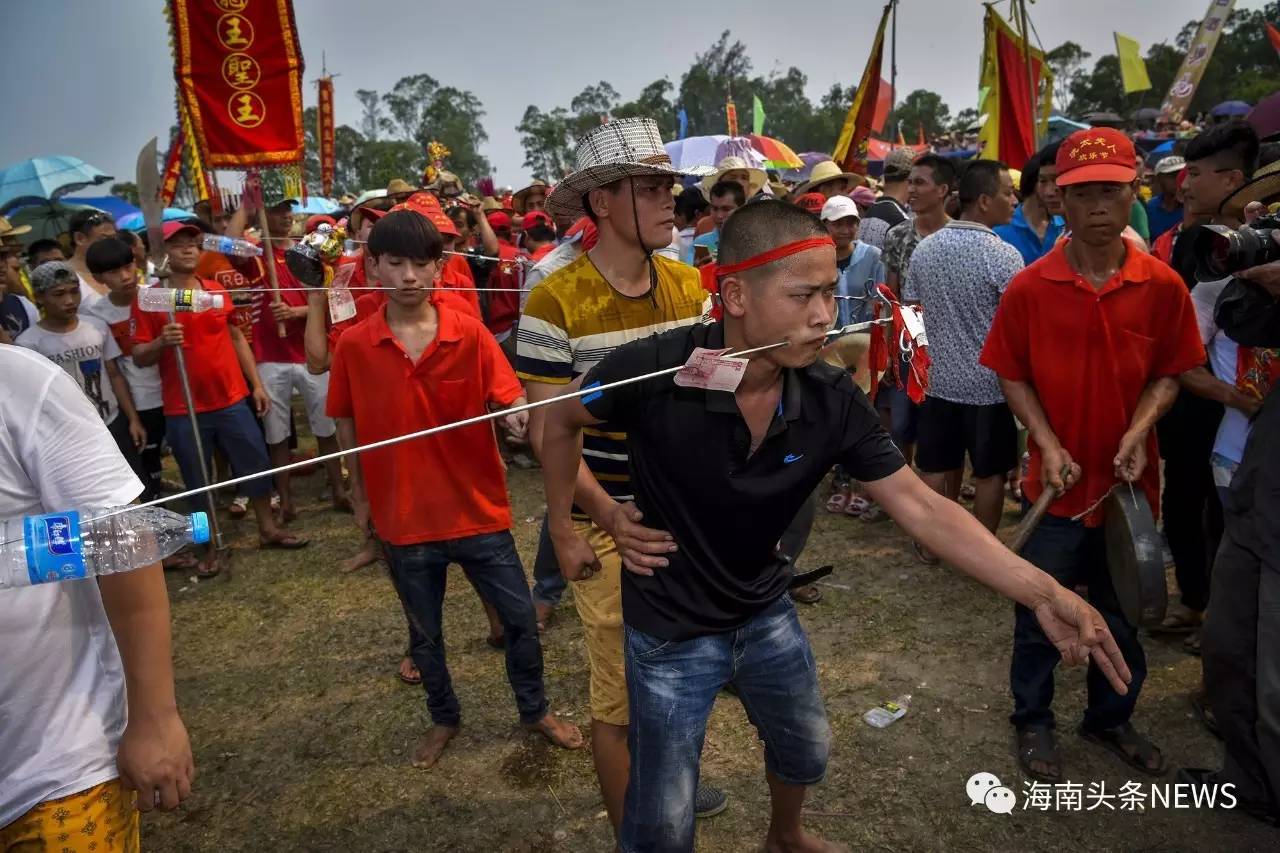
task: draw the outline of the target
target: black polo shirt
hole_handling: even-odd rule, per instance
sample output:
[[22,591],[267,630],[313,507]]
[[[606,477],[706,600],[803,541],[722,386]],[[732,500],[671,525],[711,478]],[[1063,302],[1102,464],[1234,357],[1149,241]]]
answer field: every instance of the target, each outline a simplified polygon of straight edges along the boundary
[[[670,374],[582,398],[591,415],[626,429],[633,492],[646,525],[669,531],[680,549],[650,578],[623,571],[623,616],[627,625],[664,640],[680,640],[738,629],[783,594],[791,578],[791,569],[776,557],[776,544],[804,502],[836,462],[859,481],[875,481],[893,473],[906,464],[863,393],[852,382],[848,373],[819,361],[803,370],[786,370],[779,408],[760,447],[749,457],[750,434],[732,393],[679,387]],[[723,348],[723,326],[697,324],[629,343],[615,350],[587,374],[583,385],[604,384],[685,363],[695,347]]]

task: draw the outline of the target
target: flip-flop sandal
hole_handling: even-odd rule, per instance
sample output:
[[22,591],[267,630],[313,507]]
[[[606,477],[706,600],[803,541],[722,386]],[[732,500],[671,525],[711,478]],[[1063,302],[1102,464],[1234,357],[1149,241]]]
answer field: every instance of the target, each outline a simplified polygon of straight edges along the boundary
[[296,550],[304,548],[310,544],[308,539],[290,534],[286,534],[280,538],[267,541],[260,541],[259,550]]
[[203,562],[199,562],[195,570],[195,574],[198,580],[204,581],[212,579],[218,576],[221,572],[221,567],[220,562],[216,557],[212,557],[208,563]]
[[184,552],[172,556],[163,561],[163,569],[166,571],[190,571],[198,569],[200,565],[200,561],[197,556],[188,552]]
[[1188,698],[1194,713],[1202,724],[1212,735],[1221,740],[1222,735],[1215,716],[1205,694],[1191,693]]
[[1198,657],[1202,656],[1202,647],[1201,634],[1198,630],[1187,636],[1184,640],[1182,644],[1184,651],[1190,654]]
[[885,522],[890,520],[889,516],[880,505],[873,503],[858,517],[863,521],[867,523],[876,523]]
[[1174,635],[1183,634],[1190,634],[1198,630],[1202,623],[1202,619],[1193,617],[1187,612],[1178,611],[1168,614],[1159,626],[1149,629],[1149,633]]
[[[1168,768],[1164,754],[1146,738],[1137,732],[1131,724],[1126,723],[1107,729],[1095,731],[1088,730],[1082,725],[1078,730],[1079,735],[1087,741],[1101,746],[1115,755],[1131,767],[1147,775],[1155,777],[1164,775]],[[1158,754],[1160,759],[1159,766],[1155,768],[1148,767],[1147,760]],[[1128,746],[1134,750],[1132,754],[1124,748]]]
[[964,501],[971,501],[975,499],[976,495],[976,487],[969,483],[964,483],[961,487],[959,494],[959,498]]
[[849,500],[844,510],[844,514],[851,517],[859,518],[872,506],[872,502],[866,498],[860,495],[852,495]]
[[[418,685],[422,683],[422,677],[416,666],[412,662],[410,658],[404,658],[401,662],[397,670],[396,677],[403,683],[409,685]],[[411,676],[404,675],[404,660],[410,660],[410,664],[412,671],[417,675]]]
[[226,511],[228,516],[234,520],[240,520],[245,518],[248,513],[248,506],[233,501],[228,507]]
[[833,514],[839,514],[844,512],[847,504],[850,499],[850,495],[840,492],[835,492],[827,500],[825,506],[826,511]]
[[[1023,773],[1035,781],[1053,784],[1062,781],[1062,758],[1052,729],[1042,726],[1030,726],[1017,731],[1016,736],[1018,763]],[[1058,772],[1054,774],[1034,770],[1031,765],[1034,760],[1056,768]]]

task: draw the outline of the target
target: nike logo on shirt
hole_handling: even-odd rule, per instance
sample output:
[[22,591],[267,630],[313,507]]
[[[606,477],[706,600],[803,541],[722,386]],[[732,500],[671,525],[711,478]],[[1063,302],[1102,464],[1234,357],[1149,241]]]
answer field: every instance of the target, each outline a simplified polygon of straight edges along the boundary
[[783,460],[784,464],[790,464],[795,462],[802,458],[803,458],[803,454],[798,455],[792,454],[788,454]]

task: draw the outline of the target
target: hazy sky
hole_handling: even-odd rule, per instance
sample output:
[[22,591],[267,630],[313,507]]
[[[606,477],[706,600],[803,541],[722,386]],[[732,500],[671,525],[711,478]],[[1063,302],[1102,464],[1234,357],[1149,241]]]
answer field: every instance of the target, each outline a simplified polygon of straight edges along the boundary
[[[444,84],[473,91],[483,103],[489,141],[485,147],[499,183],[521,184],[527,176],[516,127],[527,105],[564,105],[587,84],[606,79],[627,100],[656,78],[668,76],[676,86],[695,55],[713,43],[724,28],[744,42],[759,74],[795,65],[808,75],[810,96],[817,98],[834,83],[853,84],[862,72],[883,0],[736,2],[651,0],[642,4],[564,0],[513,3],[502,0],[447,4],[414,0],[294,0],[307,71],[303,102],[314,105],[322,51],[335,80],[336,122],[359,126],[358,88],[387,90],[402,76],[426,72]],[[160,0],[4,0],[5,19],[0,27],[0,68],[4,73],[5,128],[0,135],[0,167],[41,153],[75,155],[124,180],[133,180],[137,151],[151,135],[165,139],[174,118],[174,86],[166,20]],[[898,17],[898,97],[918,87],[938,91],[954,112],[975,104],[984,10],[980,0],[902,0]],[[1072,39],[1096,55],[1113,52],[1113,29],[1135,38],[1144,46],[1173,37],[1184,22],[1204,16],[1209,0],[1042,0],[1030,7],[1032,22],[1046,48]],[[1261,8],[1264,0],[1238,0],[1241,8]]]

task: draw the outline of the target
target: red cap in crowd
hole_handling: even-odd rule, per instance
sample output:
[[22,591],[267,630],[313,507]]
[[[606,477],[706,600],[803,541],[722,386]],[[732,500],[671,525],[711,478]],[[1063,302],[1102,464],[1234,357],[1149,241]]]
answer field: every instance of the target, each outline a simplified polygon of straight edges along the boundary
[[1131,140],[1122,131],[1110,128],[1091,128],[1073,133],[1063,141],[1056,157],[1057,178],[1056,183],[1058,187],[1091,182],[1130,183],[1136,179],[1136,154]]
[[171,221],[163,224],[162,231],[163,239],[167,241],[179,233],[184,232],[189,232],[198,237],[202,235],[202,230],[196,225],[190,222],[182,221]]
[[545,226],[554,230],[554,223],[549,214],[541,210],[534,210],[524,214],[522,221],[521,228],[526,231],[530,228],[540,224]]
[[436,196],[428,192],[417,192],[393,207],[391,211],[410,210],[420,214],[430,221],[442,235],[458,237],[460,233],[454,223],[444,212]]
[[800,195],[795,201],[796,205],[816,215],[820,213],[826,201],[826,197],[821,193],[815,192],[811,192]]
[[309,234],[313,232],[322,224],[326,224],[332,227],[336,226],[336,221],[333,217],[323,214],[319,214],[309,217],[305,224],[305,233]]
[[499,211],[490,213],[486,216],[491,228],[495,230],[505,229],[509,231],[512,227],[512,219],[507,213]]

